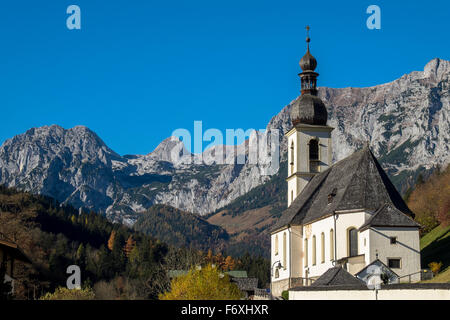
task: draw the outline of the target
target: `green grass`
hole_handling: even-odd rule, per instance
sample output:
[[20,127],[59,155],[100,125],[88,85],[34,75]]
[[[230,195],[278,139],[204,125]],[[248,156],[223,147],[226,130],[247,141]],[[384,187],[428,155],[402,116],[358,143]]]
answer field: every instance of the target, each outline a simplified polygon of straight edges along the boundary
[[421,281],[424,283],[450,283],[450,267],[448,267],[448,268],[441,272],[432,279],[431,280]]
[[431,262],[443,262],[443,267],[441,268],[448,272],[448,268],[450,265],[450,226],[446,227],[438,226],[425,235],[420,239],[421,255],[422,268],[428,268],[428,264]]

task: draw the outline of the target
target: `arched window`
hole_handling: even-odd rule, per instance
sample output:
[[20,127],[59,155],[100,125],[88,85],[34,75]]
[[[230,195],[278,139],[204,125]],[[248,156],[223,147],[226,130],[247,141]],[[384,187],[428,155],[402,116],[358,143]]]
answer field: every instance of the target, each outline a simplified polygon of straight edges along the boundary
[[332,228],[330,231],[330,260],[333,261],[334,259],[334,231]]
[[275,235],[275,255],[278,255],[279,246],[278,235]]
[[294,194],[292,189],[291,192],[291,204],[294,200]]
[[305,261],[304,264],[306,268],[308,265],[308,239],[305,239],[304,242],[304,257]]
[[309,143],[309,156],[310,168],[310,172],[319,172],[319,144],[317,139],[311,139]]
[[292,140],[290,150],[290,171],[292,175],[294,172],[294,143]]
[[312,265],[316,265],[316,237],[315,234],[312,238]]
[[321,263],[324,263],[325,261],[325,236],[323,232],[321,234]]
[[283,267],[286,271],[287,265],[286,267],[287,262],[287,258],[286,260],[287,254],[287,250],[286,245],[287,247],[286,238],[286,232],[284,232],[283,235],[283,261],[282,265],[283,263]]
[[357,256],[358,254],[358,238],[357,229],[353,227],[349,229],[348,230],[348,256],[352,257],[353,256]]

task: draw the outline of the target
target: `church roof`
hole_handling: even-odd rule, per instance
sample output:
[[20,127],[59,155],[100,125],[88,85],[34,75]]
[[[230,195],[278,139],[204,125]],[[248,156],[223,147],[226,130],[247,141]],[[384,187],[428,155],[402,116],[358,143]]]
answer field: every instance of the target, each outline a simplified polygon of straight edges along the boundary
[[420,227],[420,225],[408,216],[404,214],[396,208],[390,203],[386,203],[374,213],[372,217],[362,226],[361,225],[360,232],[370,227]]
[[[325,171],[314,176],[299,195],[283,213],[279,220],[271,230],[275,231],[289,225],[297,225],[309,223],[331,215],[334,211],[347,210],[363,210],[379,213],[383,211],[378,219],[392,222],[396,226],[398,222],[405,222],[404,217],[400,218],[399,214],[414,216],[396,189],[367,145],[365,147],[333,165]],[[396,216],[389,219],[385,216],[392,214]],[[383,209],[384,205],[389,203],[390,207]],[[397,209],[392,210],[387,208]]]
[[358,286],[365,287],[365,283],[361,280],[355,277],[345,270],[340,266],[336,266],[329,269],[316,280],[311,286],[312,287],[335,286]]

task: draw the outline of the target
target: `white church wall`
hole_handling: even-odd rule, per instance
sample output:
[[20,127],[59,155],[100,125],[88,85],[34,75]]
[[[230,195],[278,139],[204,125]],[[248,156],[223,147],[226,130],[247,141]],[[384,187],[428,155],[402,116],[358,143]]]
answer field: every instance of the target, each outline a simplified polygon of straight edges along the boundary
[[291,254],[290,258],[291,264],[290,263],[291,272],[290,276],[293,278],[303,277],[303,245],[302,241],[303,233],[302,235],[303,229],[301,226],[294,226],[290,228],[291,242]]
[[366,266],[370,264],[373,260],[371,260],[370,247],[371,249],[370,238],[370,231],[371,230],[367,229],[361,232],[360,233],[360,243],[362,252],[366,253],[365,254],[364,258],[365,260],[365,264]]
[[446,289],[390,289],[384,290],[382,289],[377,292],[374,290],[348,290],[304,291],[289,291],[289,300],[450,300],[450,290]]
[[[335,231],[334,218],[335,217],[331,216],[304,226],[304,237],[308,238],[308,263],[305,267],[305,271],[308,270],[308,277],[313,278],[318,277],[333,266],[330,253],[330,230],[333,229],[336,234],[336,247],[335,252],[337,260],[348,256],[349,254],[348,250],[347,233],[350,227],[354,227],[357,229],[363,225],[365,221],[365,212],[357,212],[355,213],[341,213],[337,215],[336,224],[336,229]],[[366,239],[366,246],[364,246],[364,238],[367,238],[367,233],[362,234],[358,233],[358,254],[365,255],[369,250]],[[321,234],[324,233],[325,239],[325,261],[321,262]],[[313,266],[313,236],[316,236],[316,264]]]
[[[371,259],[372,261],[376,259],[376,253],[378,253],[378,259],[389,266],[388,261],[389,258],[396,259],[400,259],[400,268],[390,268],[401,277],[420,271],[420,247],[419,232],[417,228],[402,228],[398,227],[392,228],[382,228],[378,227],[370,229],[370,245],[372,249],[370,253]],[[419,273],[411,277],[411,282],[420,281],[420,273]],[[396,237],[396,244],[391,244],[391,237]],[[409,277],[399,280],[402,282],[409,281]]]
[[[271,235],[271,248],[272,246],[271,255],[271,275],[272,281],[277,281],[289,278],[290,272],[289,268],[290,262],[290,254],[289,256],[290,245],[289,241],[290,235],[290,230],[287,228]],[[282,264],[282,268],[277,268],[273,265],[278,261]],[[283,238],[285,233],[286,237],[286,249],[283,248],[284,243]],[[278,236],[278,251],[276,245],[276,239]]]
[[[305,275],[308,274],[308,278],[320,276],[322,274],[327,270],[333,266],[332,262],[330,259],[330,230],[333,229],[334,231],[334,226],[333,217],[330,217],[304,226],[304,238],[308,239],[308,263],[305,262]],[[323,232],[325,236],[325,260],[323,263],[321,260],[321,233]],[[314,265],[313,258],[313,241],[314,235],[316,240],[316,262]]]

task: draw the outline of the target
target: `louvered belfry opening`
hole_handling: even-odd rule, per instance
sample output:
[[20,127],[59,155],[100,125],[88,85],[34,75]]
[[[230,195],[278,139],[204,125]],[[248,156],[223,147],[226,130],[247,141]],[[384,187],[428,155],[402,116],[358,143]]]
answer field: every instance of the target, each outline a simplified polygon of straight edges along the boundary
[[309,143],[309,156],[310,168],[310,172],[314,172],[315,173],[319,172],[319,144],[317,140],[316,139],[312,139]]

